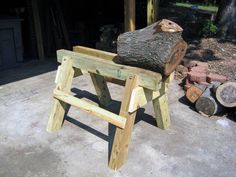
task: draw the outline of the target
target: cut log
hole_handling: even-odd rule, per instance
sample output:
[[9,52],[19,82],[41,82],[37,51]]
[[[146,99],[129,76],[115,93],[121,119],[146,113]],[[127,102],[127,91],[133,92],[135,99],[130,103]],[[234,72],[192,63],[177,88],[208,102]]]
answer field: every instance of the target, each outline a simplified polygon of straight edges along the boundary
[[212,94],[211,89],[209,86],[207,89],[206,87],[206,89],[201,96],[197,101],[195,105],[196,110],[199,112],[206,114],[206,115],[211,116],[216,114],[222,111],[223,109],[223,107],[218,103],[214,97],[214,94]]
[[187,89],[186,93],[186,97],[191,103],[195,103],[198,99],[203,93],[206,88],[205,86],[197,85],[193,85],[188,89]]
[[225,83],[219,86],[216,90],[216,97],[217,99],[220,103],[221,104],[226,107],[236,107],[236,82],[228,82],[226,83]]
[[117,44],[117,48],[118,58],[117,62],[124,64],[143,68],[158,72],[167,76],[170,75],[181,61],[186,52],[187,46],[186,42],[181,38],[182,31],[181,27],[175,23],[169,20],[163,19],[143,29],[137,30],[133,32],[129,32],[121,34],[118,38]]

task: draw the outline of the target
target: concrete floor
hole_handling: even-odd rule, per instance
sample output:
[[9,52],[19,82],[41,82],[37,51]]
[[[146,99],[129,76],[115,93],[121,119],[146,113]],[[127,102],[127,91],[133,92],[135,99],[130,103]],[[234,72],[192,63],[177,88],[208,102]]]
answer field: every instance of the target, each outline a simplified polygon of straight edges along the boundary
[[[128,160],[122,168],[116,172],[113,171],[108,168],[108,153],[111,146],[114,133],[114,127],[101,120],[71,107],[63,127],[60,131],[50,134],[45,131],[52,101],[52,91],[55,87],[54,80],[56,72],[54,63],[46,63],[33,62],[22,67],[6,71],[0,73],[0,177],[104,177],[131,177],[136,176],[187,177],[236,177],[236,123],[225,117],[210,119],[202,116],[191,109],[186,105],[182,103],[184,99],[182,99],[183,93],[182,89],[177,85],[176,81],[172,82],[169,94],[169,104],[172,124],[169,130],[162,130],[157,128],[153,116],[152,105],[148,105],[139,112],[132,135],[132,139],[129,150],[129,156]],[[88,92],[95,93],[89,76],[81,77],[75,79],[73,86],[80,89],[72,89],[72,91],[86,97],[96,100],[96,97]],[[123,88],[109,83],[112,96],[114,100],[120,100],[122,95]],[[225,127],[215,122],[219,119],[227,120],[229,126]],[[114,102],[112,109],[118,111],[119,102]]]

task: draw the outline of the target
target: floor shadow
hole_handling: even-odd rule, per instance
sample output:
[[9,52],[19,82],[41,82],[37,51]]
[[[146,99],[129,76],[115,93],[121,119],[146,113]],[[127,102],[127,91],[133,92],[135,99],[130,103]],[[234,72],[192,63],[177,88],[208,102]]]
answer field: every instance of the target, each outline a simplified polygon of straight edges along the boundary
[[204,51],[202,53],[202,57],[204,61],[210,61],[217,60],[221,60],[221,58],[215,56],[215,54],[212,50],[208,49],[204,49]]
[[[108,142],[108,160],[109,160],[111,153],[112,147],[116,129],[116,126],[113,125],[109,123],[108,126],[108,135],[106,135],[93,128],[89,127],[91,126],[86,125],[79,121],[71,117],[67,116],[66,115],[64,120],[70,121],[68,122],[72,123],[94,135]],[[140,108],[137,112],[137,114],[135,120],[135,124],[136,124],[141,121],[143,121],[153,126],[157,126],[156,121],[153,116],[145,113],[145,109],[144,108]],[[74,95],[78,98],[84,98],[89,99],[94,102],[99,103],[98,98],[97,96],[87,91],[78,89],[76,88],[72,88],[71,91],[77,95]],[[106,109],[107,110],[114,113],[119,114],[121,103],[120,101],[112,100],[111,103]]]
[[236,122],[236,108],[228,108],[227,111],[227,118],[235,122]]
[[0,85],[8,84],[9,83],[24,79],[28,78],[45,73],[56,70],[58,65],[57,61],[53,59],[52,60],[48,60],[42,61],[36,60],[25,63],[18,64],[17,66],[13,68],[0,71]]
[[194,108],[194,104],[193,104],[187,100],[188,99],[184,96],[180,97],[178,101],[183,104],[189,107],[191,110],[196,111],[195,106]]
[[109,136],[106,135],[93,128],[89,127],[91,126],[86,125],[79,121],[75,119],[68,116],[66,116],[65,119],[66,120],[75,125],[83,129],[96,136],[108,142],[109,142]]

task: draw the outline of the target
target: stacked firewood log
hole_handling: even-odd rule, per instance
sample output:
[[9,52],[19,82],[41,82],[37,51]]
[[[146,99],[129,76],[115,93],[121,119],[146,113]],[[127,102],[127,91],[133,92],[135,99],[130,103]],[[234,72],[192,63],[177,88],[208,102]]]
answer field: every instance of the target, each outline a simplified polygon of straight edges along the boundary
[[208,64],[204,62],[192,61],[187,66],[189,71],[187,74],[185,86],[186,92],[186,97],[190,102],[194,104],[197,111],[206,115],[211,116],[221,112],[227,108],[232,107],[236,107],[236,83],[227,81],[227,78],[224,76],[212,73],[210,73],[208,68]]

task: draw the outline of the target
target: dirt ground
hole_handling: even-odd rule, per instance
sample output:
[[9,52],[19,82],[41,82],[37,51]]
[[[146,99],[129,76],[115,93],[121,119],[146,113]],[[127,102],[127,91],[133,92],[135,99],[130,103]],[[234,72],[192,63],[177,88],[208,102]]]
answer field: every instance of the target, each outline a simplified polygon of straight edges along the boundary
[[228,79],[232,81],[236,81],[236,43],[224,41],[218,39],[212,38],[204,38],[200,40],[193,40],[188,43],[189,44],[188,49],[186,55],[184,59],[184,62],[188,62],[191,60],[197,60],[201,61],[206,62],[209,64],[210,71],[215,73],[220,74],[227,76]]

